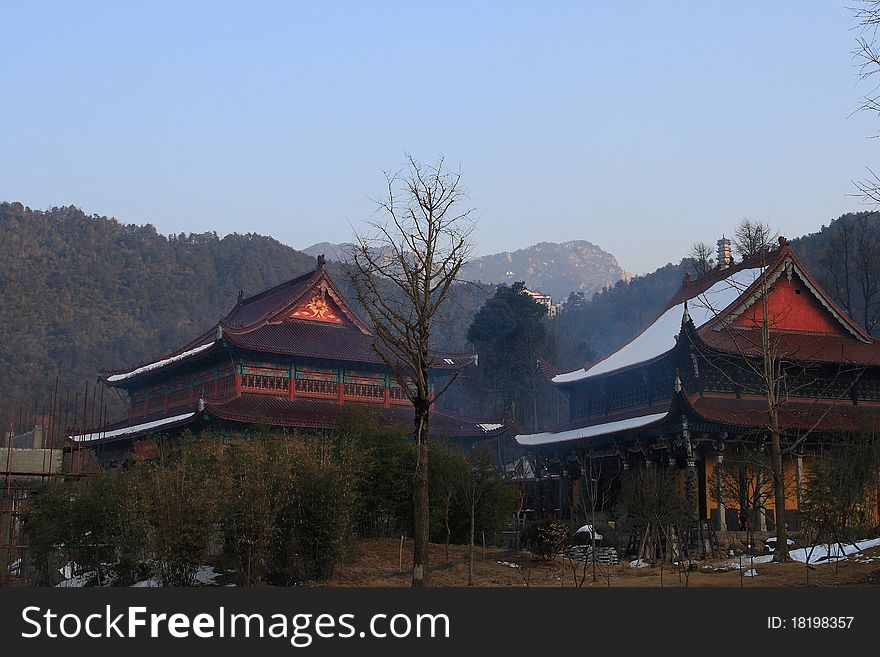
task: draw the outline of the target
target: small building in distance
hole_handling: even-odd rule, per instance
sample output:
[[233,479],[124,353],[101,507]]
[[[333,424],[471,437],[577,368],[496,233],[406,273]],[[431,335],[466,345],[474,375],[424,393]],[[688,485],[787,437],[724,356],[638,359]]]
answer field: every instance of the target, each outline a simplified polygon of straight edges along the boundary
[[[408,397],[376,351],[374,334],[340,292],[319,256],[316,269],[251,296],[240,294],[233,308],[211,328],[177,350],[147,363],[119,370],[103,370],[100,375],[106,385],[125,391],[131,400],[127,419],[96,429],[76,432],[70,438],[80,446],[95,446],[102,461],[126,458],[138,438],[155,433],[178,433],[187,428],[196,432],[208,428],[227,437],[244,434],[250,426],[259,424],[281,429],[316,431],[333,429],[352,405],[374,414],[380,427],[411,432],[415,415]],[[505,430],[502,423],[432,408],[430,426],[431,435],[473,440],[499,435]],[[477,365],[477,355],[461,353],[436,353],[431,375],[440,381],[463,368]]]
[[522,291],[538,303],[545,306],[547,309],[547,316],[552,317],[556,315],[559,307],[559,305],[554,303],[551,295],[543,293],[539,290],[531,290],[525,287]]
[[[778,387],[778,421],[785,444],[793,447],[783,463],[791,483],[786,506],[789,528],[799,527],[798,511],[803,500],[804,460],[815,450],[850,433],[880,429],[880,345],[839,308],[804,267],[788,243],[780,238],[779,248],[733,264],[729,257],[729,241],[719,242],[720,266],[693,280],[688,276],[656,318],[620,349],[571,372],[547,374],[569,398],[569,420],[548,432],[518,435],[515,442],[535,453],[541,470],[569,480],[568,491],[574,490],[585,457],[608,459],[616,472],[646,464],[679,469],[693,523],[708,530],[737,530],[744,519],[740,509],[725,508],[725,492],[720,489],[725,460],[741,449],[767,448],[772,424],[762,372],[765,362],[772,362],[773,384]],[[772,495],[757,509],[743,510],[753,529],[772,530],[777,522]],[[564,516],[575,512],[560,499],[548,510]]]

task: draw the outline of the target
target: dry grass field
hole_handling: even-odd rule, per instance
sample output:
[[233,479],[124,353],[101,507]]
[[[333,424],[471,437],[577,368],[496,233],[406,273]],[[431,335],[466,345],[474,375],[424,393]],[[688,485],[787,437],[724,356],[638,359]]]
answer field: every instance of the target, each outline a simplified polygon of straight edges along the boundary
[[[588,565],[583,587],[719,587],[864,586],[880,584],[880,548],[871,548],[836,563],[827,563],[810,566],[797,562],[783,564],[767,563],[754,563],[755,576],[746,577],[741,574],[753,568],[747,557],[743,558],[743,569],[731,568],[731,559],[700,563],[700,567],[685,574],[674,568],[647,567],[637,568],[624,564],[608,567],[601,567],[597,582],[592,582],[592,568]],[[477,547],[475,559],[475,585],[487,587],[573,587],[581,580],[583,565],[577,564],[576,579],[569,561],[557,557],[550,563],[534,561],[526,554],[495,548],[484,549]],[[363,586],[367,587],[408,586],[410,582],[409,570],[412,556],[412,541],[404,541],[401,572],[400,541],[393,539],[367,539],[354,542],[349,554],[326,586]],[[432,586],[460,587],[468,585],[467,546],[451,545],[447,561],[444,545],[431,545]]]

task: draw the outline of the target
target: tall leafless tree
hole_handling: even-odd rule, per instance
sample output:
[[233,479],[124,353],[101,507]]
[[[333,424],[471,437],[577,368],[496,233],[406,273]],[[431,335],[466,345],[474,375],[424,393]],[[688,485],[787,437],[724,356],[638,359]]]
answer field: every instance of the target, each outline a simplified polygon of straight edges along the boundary
[[713,249],[703,241],[699,241],[693,244],[689,253],[689,257],[694,260],[694,267],[698,275],[704,274],[711,270],[713,266]]
[[753,257],[770,248],[777,237],[777,233],[767,224],[761,221],[749,219],[743,219],[736,227],[732,241],[734,249],[743,258]]
[[[877,44],[877,31],[880,26],[880,0],[860,0],[849,9],[853,12],[854,28],[859,32],[853,54],[856,65],[858,80],[868,87],[858,106],[857,110],[880,113],[880,80],[877,76],[880,71],[880,49]],[[868,166],[868,178],[854,182],[858,195],[867,203],[875,206],[880,204],[880,177]]]
[[431,339],[436,318],[469,255],[474,224],[472,207],[464,207],[467,193],[461,184],[461,172],[448,170],[442,157],[436,164],[424,165],[407,154],[405,168],[393,173],[386,172],[386,195],[378,201],[377,217],[368,222],[369,229],[358,234],[349,267],[349,273],[358,299],[368,314],[377,337],[375,349],[414,408],[414,437],[417,453],[414,481],[414,545],[412,586],[429,586],[429,551],[428,447],[430,407],[434,399],[442,394],[455,379],[452,375],[438,391],[432,392],[428,374],[434,365]]

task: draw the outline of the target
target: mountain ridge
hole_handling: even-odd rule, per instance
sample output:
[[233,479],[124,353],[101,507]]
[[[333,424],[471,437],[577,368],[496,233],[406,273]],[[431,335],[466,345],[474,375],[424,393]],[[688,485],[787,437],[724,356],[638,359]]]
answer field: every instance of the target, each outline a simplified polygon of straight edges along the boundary
[[[570,240],[563,242],[541,242],[512,251],[506,251],[475,257],[462,268],[462,278],[489,284],[511,284],[517,281],[524,281],[529,289],[549,294],[558,302],[564,301],[572,292],[584,294],[587,298],[629,276],[620,266],[614,256],[588,240]],[[335,244],[327,242],[319,242],[301,251],[314,256],[324,254],[329,260],[344,261],[350,243]]]

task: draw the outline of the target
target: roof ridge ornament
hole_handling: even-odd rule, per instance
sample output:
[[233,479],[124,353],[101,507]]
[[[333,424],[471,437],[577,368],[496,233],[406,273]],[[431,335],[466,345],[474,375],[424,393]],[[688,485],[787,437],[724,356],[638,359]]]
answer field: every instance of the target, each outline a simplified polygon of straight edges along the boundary
[[321,254],[317,256],[317,264],[318,268],[324,268],[326,260],[324,254]]
[[687,323],[691,323],[692,319],[689,313],[688,306],[688,300],[684,300],[684,306],[682,320],[682,325],[685,325]]

